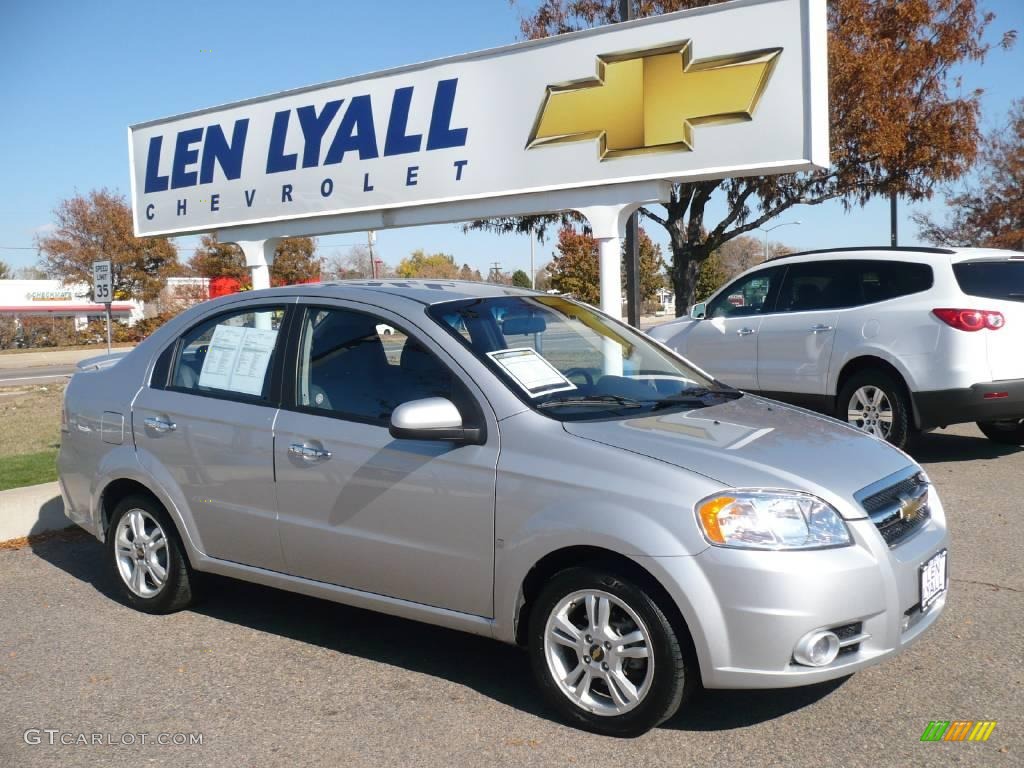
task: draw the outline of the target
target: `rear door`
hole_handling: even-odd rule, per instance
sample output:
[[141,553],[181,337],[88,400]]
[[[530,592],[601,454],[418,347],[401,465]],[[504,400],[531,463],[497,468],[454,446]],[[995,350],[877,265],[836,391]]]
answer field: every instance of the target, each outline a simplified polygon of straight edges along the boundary
[[991,260],[987,259],[960,262],[953,265],[954,274],[962,291],[974,300],[969,308],[984,310],[996,310],[1004,315],[1007,324],[1001,329],[983,332],[986,337],[988,357],[993,381],[1024,379],[1024,259]]
[[273,421],[277,410],[271,382],[283,348],[278,338],[285,314],[284,304],[257,303],[215,314],[187,330],[175,344],[167,377],[142,390],[133,404],[132,424],[139,460],[154,478],[168,478],[181,490],[202,550],[215,558],[281,571],[283,565],[277,528],[273,466]]
[[773,315],[764,317],[758,337],[757,366],[758,390],[772,392],[822,395],[826,393],[828,371],[839,319],[839,308],[849,305],[847,264],[842,261],[818,261],[790,265],[783,280]]
[[715,296],[708,304],[705,319],[694,323],[685,333],[685,348],[680,350],[682,354],[721,381],[739,389],[757,390],[757,340],[763,316],[771,311],[783,267],[769,267],[742,277]]

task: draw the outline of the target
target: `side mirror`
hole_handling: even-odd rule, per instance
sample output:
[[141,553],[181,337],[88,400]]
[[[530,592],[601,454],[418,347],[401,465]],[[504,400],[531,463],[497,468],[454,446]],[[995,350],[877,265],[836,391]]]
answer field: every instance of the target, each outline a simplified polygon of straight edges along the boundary
[[707,306],[705,301],[692,305],[689,315],[692,320],[701,320],[705,319]]
[[405,402],[396,407],[392,413],[389,430],[390,435],[397,439],[426,440],[447,440],[478,445],[483,442],[483,433],[481,429],[473,427],[464,427],[460,410],[450,401],[440,396]]

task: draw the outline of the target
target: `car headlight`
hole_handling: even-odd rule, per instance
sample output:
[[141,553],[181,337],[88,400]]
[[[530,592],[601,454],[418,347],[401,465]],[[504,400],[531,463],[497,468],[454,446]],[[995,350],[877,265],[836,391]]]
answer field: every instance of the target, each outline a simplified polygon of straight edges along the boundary
[[839,514],[834,508],[820,499],[809,494],[793,491],[757,490],[737,490],[717,494],[698,503],[696,507],[696,517],[706,539],[715,546],[771,550],[796,550],[846,546],[852,543],[850,534]]

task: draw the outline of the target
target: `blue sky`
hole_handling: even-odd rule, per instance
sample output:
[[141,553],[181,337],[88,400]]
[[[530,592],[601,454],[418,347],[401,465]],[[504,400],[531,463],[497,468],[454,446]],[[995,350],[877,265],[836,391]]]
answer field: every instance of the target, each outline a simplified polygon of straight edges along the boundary
[[[64,197],[104,186],[128,192],[127,126],[132,123],[304,85],[513,42],[518,34],[518,12],[504,0],[353,2],[182,0],[160,3],[33,0],[0,0],[0,98],[6,107],[0,127],[0,247],[0,259],[14,266],[36,263],[33,236],[50,225],[52,208]],[[417,247],[446,251],[482,270],[496,260],[506,269],[528,268],[530,247],[526,237],[465,234],[455,225],[379,232],[377,249],[391,265]],[[772,237],[799,248],[888,243],[888,202],[879,200],[845,214],[838,203],[796,208],[776,221],[802,221],[772,233]],[[1013,99],[1024,97],[1024,43],[1009,52],[994,49],[986,63],[963,70],[964,89],[984,88],[983,125],[1000,125]],[[1024,30],[1024,0],[981,0],[982,6],[998,14],[990,36],[994,42],[1005,28]],[[344,252],[349,244],[366,241],[357,233],[321,238],[322,253]],[[901,205],[900,244],[919,243],[906,205]],[[181,256],[187,260],[197,239],[180,238]],[[551,244],[537,247],[538,266],[550,256]],[[924,207],[942,212],[941,198]],[[648,229],[660,241],[657,226]],[[712,204],[710,216],[722,211]]]

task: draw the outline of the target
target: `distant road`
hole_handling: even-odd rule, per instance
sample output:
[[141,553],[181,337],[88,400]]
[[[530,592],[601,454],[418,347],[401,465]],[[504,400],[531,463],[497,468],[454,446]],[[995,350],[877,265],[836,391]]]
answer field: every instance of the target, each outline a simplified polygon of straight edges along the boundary
[[63,365],[38,366],[19,368],[0,368],[0,386],[36,383],[44,383],[48,380],[54,380],[67,377],[76,371],[76,365]]

